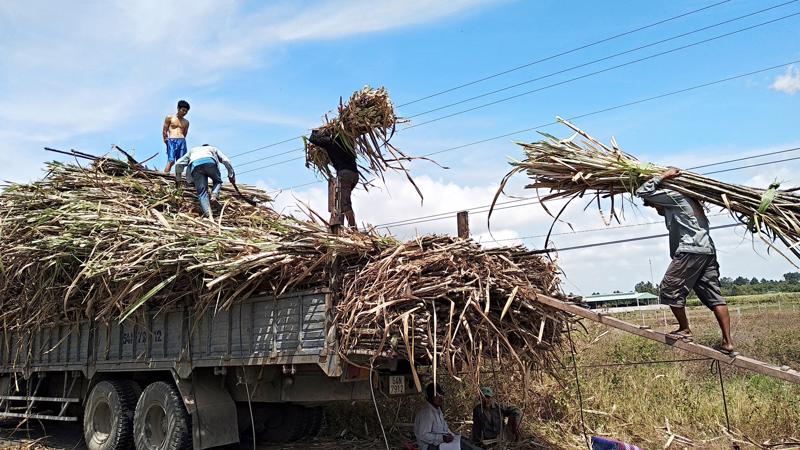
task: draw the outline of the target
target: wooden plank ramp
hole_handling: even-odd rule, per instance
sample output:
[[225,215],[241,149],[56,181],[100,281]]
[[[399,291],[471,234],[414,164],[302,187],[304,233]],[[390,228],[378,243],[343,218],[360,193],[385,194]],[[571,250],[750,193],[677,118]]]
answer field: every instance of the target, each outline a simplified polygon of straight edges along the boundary
[[611,316],[587,309],[577,304],[564,301],[540,294],[537,300],[543,304],[562,311],[614,328],[649,339],[704,357],[716,360],[726,364],[755,372],[764,375],[798,384],[800,384],[800,372],[785,366],[780,367],[741,355],[735,357],[731,357],[709,347],[695,343],[669,338],[664,333],[630,323]]

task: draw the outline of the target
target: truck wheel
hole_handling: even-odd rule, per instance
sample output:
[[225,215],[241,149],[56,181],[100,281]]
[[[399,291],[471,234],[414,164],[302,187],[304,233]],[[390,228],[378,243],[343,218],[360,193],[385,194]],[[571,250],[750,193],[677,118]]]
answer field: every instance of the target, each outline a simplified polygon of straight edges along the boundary
[[265,428],[258,436],[259,441],[277,443],[286,443],[303,437],[305,429],[305,419],[302,406],[289,404],[275,405],[274,411],[269,417],[265,423]]
[[133,392],[130,385],[123,381],[100,381],[92,390],[86,404],[83,423],[85,441],[88,449],[93,450],[118,450],[129,449],[133,447],[133,420],[136,403]]
[[180,450],[190,448],[192,442],[191,437],[189,416],[185,408],[181,397],[175,387],[165,382],[154,382],[145,388],[136,406],[133,430],[137,450]]
[[138,399],[139,399],[143,391],[141,385],[137,382],[133,380],[123,380],[123,383],[126,383],[129,387],[134,397],[134,404],[138,403]]

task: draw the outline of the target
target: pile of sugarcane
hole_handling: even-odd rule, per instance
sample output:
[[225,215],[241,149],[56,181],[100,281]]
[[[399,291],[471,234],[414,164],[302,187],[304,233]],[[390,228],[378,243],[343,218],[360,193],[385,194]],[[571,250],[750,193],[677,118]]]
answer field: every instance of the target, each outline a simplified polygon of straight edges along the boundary
[[30,330],[34,327],[89,319],[106,323],[151,311],[183,304],[200,312],[225,309],[241,299],[259,295],[277,295],[290,290],[332,286],[337,295],[336,318],[341,354],[347,358],[403,355],[425,363],[440,365],[453,372],[480,365],[481,358],[501,358],[523,367],[544,366],[543,355],[561,344],[562,316],[535,302],[538,295],[558,292],[557,268],[520,248],[482,249],[471,241],[441,236],[425,236],[402,244],[391,237],[346,230],[332,236],[323,225],[278,214],[268,207],[269,198],[264,192],[246,185],[234,190],[226,185],[211,221],[200,217],[193,188],[177,184],[172,176],[113,159],[95,158],[89,167],[59,163],[48,163],[48,175],[37,183],[7,185],[0,196],[0,321],[6,331]]
[[[396,116],[389,94],[383,86],[375,90],[368,85],[352,94],[347,104],[340,101],[338,116],[330,119],[326,115],[324,124],[317,129],[324,134],[337,139],[357,157],[363,183],[367,182],[366,175],[371,174],[383,178],[386,171],[391,170],[403,173],[422,197],[421,192],[411,177],[404,163],[416,158],[407,155],[390,143],[398,124],[408,121]],[[312,167],[329,180],[333,176],[329,166],[330,161],[325,151],[304,138],[307,167]]]
[[435,379],[437,367],[442,366],[451,374],[477,371],[486,358],[496,359],[500,367],[512,364],[528,372],[534,364],[538,369],[550,371],[559,363],[549,358],[553,349],[559,346],[564,316],[557,312],[543,310],[536,300],[539,295],[558,291],[557,268],[549,261],[533,255],[523,247],[485,250],[473,241],[441,236],[426,236],[384,250],[381,254],[372,256],[366,265],[345,275],[343,297],[348,300],[338,305],[336,318],[340,331],[340,344],[355,354],[392,357],[398,355],[433,365]]
[[176,185],[173,177],[151,170],[135,170],[118,160],[97,159],[89,169],[58,163],[48,164],[49,174],[44,180],[26,185],[11,185],[0,194],[0,234],[0,315],[6,328],[19,329],[49,323],[55,319],[74,320],[85,317],[105,322],[126,317],[147,301],[164,306],[189,298],[197,308],[229,306],[236,299],[260,292],[279,293],[288,288],[325,282],[325,264],[332,253],[341,252],[356,258],[373,250],[377,238],[351,233],[331,237],[322,225],[280,215],[260,204],[270,199],[262,190],[241,186],[242,199],[232,188],[224,186],[220,204],[214,205],[216,221],[200,220],[193,187]]
[[[604,144],[569,122],[559,118],[558,120],[575,132],[571,137],[563,140],[543,133],[544,140],[532,143],[517,143],[523,148],[524,160],[511,162],[513,168],[503,179],[495,199],[500,195],[509,179],[517,173],[525,172],[533,181],[525,187],[535,189],[543,207],[550,213],[544,202],[551,200],[567,200],[567,204],[577,199],[587,199],[600,207],[601,199],[610,198],[611,206],[610,217],[619,220],[614,201],[616,194],[635,194],[636,189],[652,177],[664,172],[666,168],[642,162],[620,149],[613,138],[610,145]],[[800,197],[797,193],[778,190],[778,183],[774,183],[766,189],[761,189],[722,182],[688,171],[681,171],[678,177],[665,180],[659,186],[679,192],[702,203],[722,207],[775,250],[783,254],[774,244],[776,240],[782,242],[796,257],[800,258]],[[553,215],[556,219],[566,208],[566,204],[558,214]]]

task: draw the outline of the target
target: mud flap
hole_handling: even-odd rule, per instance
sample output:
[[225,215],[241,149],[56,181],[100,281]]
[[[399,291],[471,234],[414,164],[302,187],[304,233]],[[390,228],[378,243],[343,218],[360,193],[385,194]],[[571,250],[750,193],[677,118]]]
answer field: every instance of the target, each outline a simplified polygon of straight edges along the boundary
[[173,370],[173,376],[183,399],[185,405],[192,418],[192,428],[193,448],[197,450],[239,442],[238,423],[236,405],[223,382],[223,377],[213,375],[211,371],[201,370],[194,370],[189,378],[181,378]]

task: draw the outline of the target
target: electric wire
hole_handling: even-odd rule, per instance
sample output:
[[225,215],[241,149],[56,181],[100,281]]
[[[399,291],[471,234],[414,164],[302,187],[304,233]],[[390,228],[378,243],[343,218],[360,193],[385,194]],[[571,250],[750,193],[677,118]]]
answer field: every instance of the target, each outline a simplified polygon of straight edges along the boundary
[[554,83],[489,102],[441,116],[426,121],[413,124],[406,127],[398,131],[404,131],[429,124],[508,101],[580,80],[652,59],[730,36],[791,18],[800,15],[800,12],[791,14],[750,26],[702,40],[670,49],[647,56],[575,77]]
[[434,108],[404,117],[411,119],[472,101],[548,78],[594,64],[661,44],[737,21],[796,2],[800,0],[791,0],[786,2],[720,22],[662,39],[617,53],[576,65],[517,83],[509,85],[487,92]]
[[[732,0],[724,0],[699,8],[695,9],[673,16],[621,33],[614,35],[558,53],[505,70],[450,88],[410,101],[397,105],[399,108],[420,102],[424,100],[457,90],[528,67],[562,56],[582,50],[654,27],[666,23],[701,12],[730,2]],[[302,137],[302,135],[287,139],[255,148],[235,154],[231,156],[233,158],[289,142]]]
[[[452,212],[447,212],[412,218],[376,225],[376,228],[383,228],[405,226],[451,218],[455,214]],[[800,157],[793,157],[784,159],[742,166],[715,171],[702,173],[701,175],[707,175],[769,165],[784,162],[800,159]],[[499,210],[531,205],[540,203],[538,200],[524,199],[519,200],[513,200],[505,203],[518,203],[513,205],[508,205],[494,210]],[[455,212],[466,211],[474,212],[478,214],[483,213],[488,213],[488,208],[492,205],[482,205],[460,210]],[[759,157],[762,155],[752,155],[750,159]],[[705,167],[711,166],[710,164],[702,166]],[[521,203],[525,201],[529,201],[529,203]],[[721,164],[726,162],[719,162]],[[692,168],[686,169],[691,170]]]
[[[568,120],[572,121],[652,101],[657,100],[708,87],[774,70],[791,66],[800,63],[800,59],[788,62],[755,70],[700,84],[640,99],[568,117]],[[537,130],[558,124],[557,120],[550,122],[494,136],[427,153],[421,156],[428,157],[461,149]],[[248,173],[277,165],[271,164],[240,173]],[[303,157],[298,157],[291,160],[284,161],[280,163],[300,160]],[[298,151],[302,149],[296,149],[292,151]],[[322,181],[315,181],[318,183]]]
[[457,90],[513,72],[544,62],[582,50],[622,37],[672,21],[730,2],[730,0],[725,0],[700,8],[696,9],[643,26],[621,33],[614,35],[564,51],[508,69],[465,83],[430,94],[424,96],[398,105],[399,108],[413,104]]

